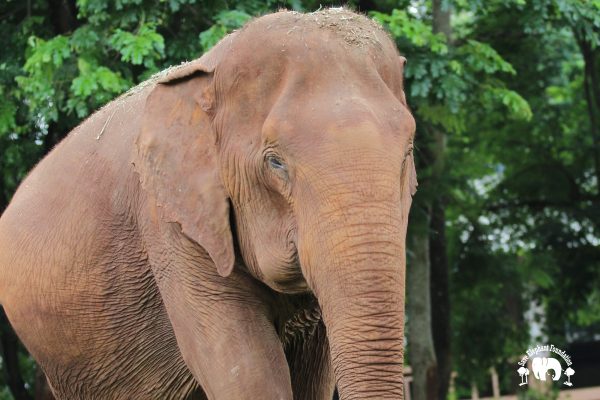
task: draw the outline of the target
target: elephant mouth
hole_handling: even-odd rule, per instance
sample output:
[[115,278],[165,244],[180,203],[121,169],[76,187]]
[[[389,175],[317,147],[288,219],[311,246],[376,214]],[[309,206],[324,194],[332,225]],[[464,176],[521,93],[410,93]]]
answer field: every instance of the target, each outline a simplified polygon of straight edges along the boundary
[[290,257],[290,261],[280,268],[280,271],[275,279],[267,284],[278,292],[289,294],[300,294],[309,292],[310,290],[301,269],[298,254],[294,245],[294,251],[292,257]]
[[309,288],[303,276],[302,278],[293,279],[289,279],[284,281],[273,282],[272,288],[277,291],[288,294],[300,294],[309,292]]
[[289,345],[297,339],[304,337],[307,333],[312,334],[318,323],[322,322],[322,317],[321,310],[315,297],[311,294],[302,294],[279,299],[281,302],[280,306],[284,311],[275,321],[277,332],[281,340],[284,345]]

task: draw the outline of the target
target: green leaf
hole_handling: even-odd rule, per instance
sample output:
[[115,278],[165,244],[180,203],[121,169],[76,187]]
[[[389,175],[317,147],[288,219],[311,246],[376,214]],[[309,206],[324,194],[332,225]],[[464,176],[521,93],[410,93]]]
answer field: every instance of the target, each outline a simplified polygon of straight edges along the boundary
[[164,38],[156,30],[155,26],[151,24],[145,24],[135,34],[118,28],[109,40],[110,44],[121,54],[121,60],[136,65],[152,65],[155,61],[164,57]]
[[208,29],[200,33],[199,37],[202,48],[206,52],[225,36],[230,32],[241,27],[252,18],[250,15],[240,10],[228,10],[218,13],[215,19],[215,24]]
[[238,10],[226,10],[218,13],[215,19],[217,23],[224,26],[229,30],[237,29],[241,27],[252,18],[250,15],[245,12]]
[[97,32],[93,30],[90,26],[84,25],[74,31],[70,38],[70,45],[76,52],[80,52],[96,48],[99,44],[100,38]]
[[469,65],[474,71],[482,71],[488,74],[492,74],[498,72],[504,72],[515,76],[516,72],[510,63],[506,62],[492,47],[487,44],[475,40],[469,39],[466,44],[458,48],[457,52],[465,56],[465,64]]
[[405,39],[415,46],[429,49],[433,53],[443,55],[448,52],[448,47],[446,43],[446,39],[444,35],[439,33],[433,33],[431,26],[413,17],[403,10],[394,9],[390,15],[378,12],[371,12],[370,15],[378,22],[387,28],[396,39]]
[[[16,124],[15,115],[17,110],[15,104],[11,101],[3,96],[0,99],[0,136],[6,135],[16,128]],[[0,95],[2,92],[0,89]]]
[[70,57],[71,53],[68,37],[59,35],[47,41],[34,36],[30,37],[28,42],[32,49],[32,53],[28,58],[24,66],[24,70],[33,74],[47,67],[47,64],[53,64],[53,67],[60,67],[66,59]]
[[514,91],[508,89],[500,88],[492,88],[491,92],[496,98],[500,100],[503,105],[508,109],[511,115],[515,118],[527,121],[531,120],[533,114],[530,107],[528,103],[524,98]]
[[73,80],[71,87],[71,89],[74,95],[80,97],[87,97],[94,91],[98,89],[98,84],[95,78],[95,76],[91,75],[81,75]]
[[225,36],[228,32],[226,27],[222,25],[213,25],[207,30],[200,33],[199,37],[201,45],[205,52],[209,50]]

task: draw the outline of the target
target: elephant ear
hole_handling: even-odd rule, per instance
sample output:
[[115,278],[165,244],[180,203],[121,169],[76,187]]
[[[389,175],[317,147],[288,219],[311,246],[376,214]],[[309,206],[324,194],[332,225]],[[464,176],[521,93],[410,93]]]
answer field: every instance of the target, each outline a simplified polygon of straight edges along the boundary
[[406,64],[407,60],[404,56],[399,56],[400,72],[401,80],[402,78],[401,86],[397,95],[398,99],[400,100],[403,105],[408,106],[407,104],[406,97],[404,89],[404,68]]
[[147,98],[140,133],[137,139],[134,154],[134,163],[144,189],[151,194],[162,211],[162,215],[167,221],[179,223],[184,234],[199,244],[208,252],[221,276],[228,276],[232,271],[235,260],[232,235],[229,219],[229,201],[220,176],[215,134],[212,127],[212,119],[215,98],[213,80],[213,68],[209,67],[200,59],[167,71],[158,81]]
[[[412,149],[405,159],[406,166],[405,166],[407,175],[406,178],[408,181],[409,189],[411,196],[414,196],[417,190],[418,184],[414,158]],[[399,55],[400,73],[402,79],[402,83],[398,93],[397,94],[398,99],[407,107],[408,107],[405,94],[403,77],[404,73],[404,68],[407,61],[405,57]]]
[[408,157],[407,161],[408,165],[407,164],[408,172],[407,170],[408,175],[409,187],[410,195],[413,196],[416,194],[418,185],[416,169],[415,165],[414,158],[412,151],[411,152],[411,153]]

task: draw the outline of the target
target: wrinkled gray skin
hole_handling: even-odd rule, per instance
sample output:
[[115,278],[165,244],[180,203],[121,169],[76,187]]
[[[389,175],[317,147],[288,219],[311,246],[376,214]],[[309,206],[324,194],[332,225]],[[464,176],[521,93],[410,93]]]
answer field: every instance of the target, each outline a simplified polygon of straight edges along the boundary
[[17,332],[45,372],[58,399],[181,399],[191,396],[214,399],[330,399],[336,382],[342,399],[402,399],[405,233],[412,192],[416,184],[411,148],[415,125],[403,98],[402,61],[388,36],[368,19],[344,10],[328,10],[306,15],[283,12],[261,18],[226,38],[203,58],[165,72],[102,109],[76,129],[39,164],[21,186],[0,221],[0,300]]

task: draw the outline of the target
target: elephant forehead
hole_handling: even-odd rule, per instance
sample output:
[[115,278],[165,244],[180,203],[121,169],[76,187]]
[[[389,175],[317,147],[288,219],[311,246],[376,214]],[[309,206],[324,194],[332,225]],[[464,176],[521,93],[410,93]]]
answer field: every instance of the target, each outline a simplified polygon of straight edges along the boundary
[[[301,138],[314,135],[331,136],[338,131],[341,141],[353,137],[357,143],[364,140],[371,144],[379,141],[360,136],[361,132],[387,132],[408,137],[413,131],[414,120],[400,102],[402,87],[401,64],[394,44],[382,28],[372,20],[344,9],[330,9],[308,14],[281,12],[258,18],[220,43],[215,50],[221,59],[216,69],[220,131],[234,132],[236,142],[261,131],[266,143],[276,139],[298,141],[299,146],[305,145]],[[368,129],[359,128],[367,122],[373,125]]]
[[341,68],[350,75],[359,76],[367,69],[376,70],[387,80],[401,80],[397,51],[393,42],[381,26],[366,17],[344,9],[330,9],[308,14],[292,12],[281,12],[269,15],[253,20],[229,39],[220,44],[225,49],[220,67],[224,77],[238,76],[237,80],[228,79],[236,86],[245,81],[260,78],[272,88],[278,86],[273,84],[289,75],[290,71],[298,73],[303,71],[308,78],[321,76],[335,70],[338,74]]
[[345,8],[330,8],[310,13],[303,13],[283,11],[258,18],[246,25],[241,32],[250,31],[252,36],[257,31],[263,32],[264,36],[279,36],[283,33],[292,38],[295,32],[302,32],[306,36],[312,32],[317,33],[329,32],[344,40],[347,44],[359,47],[371,46],[382,47],[382,41],[390,40],[388,36],[380,25],[363,15],[355,13]]

